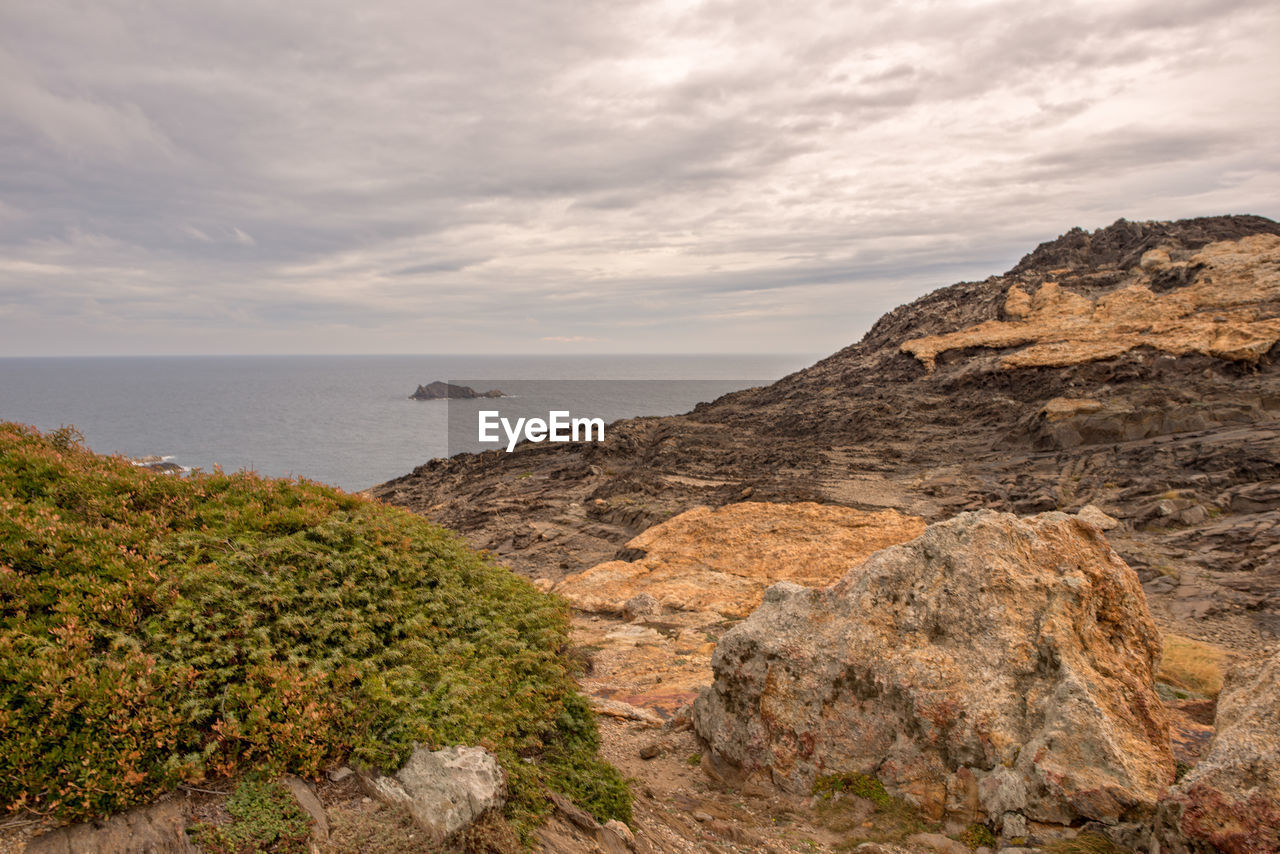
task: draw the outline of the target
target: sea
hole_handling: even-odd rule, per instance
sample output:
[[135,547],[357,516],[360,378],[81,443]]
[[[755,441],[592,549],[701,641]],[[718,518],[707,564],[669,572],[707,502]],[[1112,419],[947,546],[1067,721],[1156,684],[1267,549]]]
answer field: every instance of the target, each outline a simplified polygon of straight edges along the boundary
[[727,355],[456,356],[444,355],[95,357],[0,358],[0,420],[21,422],[46,431],[73,425],[94,451],[137,459],[159,456],[185,469],[251,470],[270,477],[303,477],[354,492],[403,475],[430,459],[481,448],[458,441],[458,413],[475,410],[477,402],[418,401],[409,398],[418,386],[437,380],[502,391],[508,399],[484,403],[495,408],[518,403],[522,414],[567,409],[576,416],[614,420],[638,416],[678,414],[732,391],[770,383],[813,362],[816,355]]

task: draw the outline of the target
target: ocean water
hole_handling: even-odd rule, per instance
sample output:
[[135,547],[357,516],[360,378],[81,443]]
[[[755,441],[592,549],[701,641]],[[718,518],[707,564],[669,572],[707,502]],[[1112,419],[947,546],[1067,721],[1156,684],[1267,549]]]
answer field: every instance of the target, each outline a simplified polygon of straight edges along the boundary
[[735,389],[771,382],[815,361],[804,355],[630,356],[421,356],[66,357],[0,359],[0,420],[28,423],[44,431],[74,424],[94,451],[135,457],[161,455],[184,467],[250,469],[269,476],[300,476],[356,491],[404,474],[429,459],[474,447],[450,442],[448,412],[474,411],[476,402],[413,401],[407,398],[418,386],[435,380],[462,381],[482,392],[495,387],[513,396],[523,413],[565,408],[610,422],[622,417],[675,414]]

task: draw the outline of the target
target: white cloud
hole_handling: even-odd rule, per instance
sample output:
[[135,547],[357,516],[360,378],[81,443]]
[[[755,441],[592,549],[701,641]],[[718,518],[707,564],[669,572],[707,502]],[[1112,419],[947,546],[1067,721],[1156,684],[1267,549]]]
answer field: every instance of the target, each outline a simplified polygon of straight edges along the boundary
[[[582,337],[616,350],[834,350],[854,340],[879,312],[934,286],[1002,271],[1037,243],[1075,225],[1097,227],[1117,219],[1250,212],[1279,217],[1280,163],[1273,142],[1280,130],[1280,8],[1269,2],[1122,2],[925,4],[817,3],[799,15],[764,0],[456,5],[406,2],[262,4],[242,0],[193,8],[148,0],[71,9],[53,3],[0,6],[0,303],[22,306],[23,326],[0,324],[0,353],[190,348],[413,351],[428,328],[434,350],[573,348]],[[37,336],[29,318],[50,321]]]

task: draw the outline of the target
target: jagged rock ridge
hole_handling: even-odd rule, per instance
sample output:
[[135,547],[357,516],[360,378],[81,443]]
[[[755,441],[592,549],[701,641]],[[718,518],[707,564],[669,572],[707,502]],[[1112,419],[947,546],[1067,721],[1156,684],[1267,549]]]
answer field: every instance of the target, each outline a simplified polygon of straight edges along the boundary
[[[1028,514],[1062,509],[1106,526],[1108,541],[1141,581],[1152,619],[1163,628],[1243,654],[1262,651],[1280,636],[1280,351],[1267,338],[1280,311],[1274,288],[1276,223],[1257,217],[1217,217],[1179,222],[1118,223],[1091,233],[1075,230],[1041,246],[1004,275],[942,288],[882,317],[861,341],[770,386],[728,395],[682,416],[615,423],[605,443],[554,448],[525,445],[512,454],[483,454],[433,461],[373,491],[458,529],[545,588],[574,575],[563,590],[597,614],[575,616],[577,642],[594,651],[583,684],[597,708],[639,722],[670,717],[706,681],[709,655],[736,617],[685,586],[698,575],[684,554],[725,539],[714,527],[749,505],[770,504],[802,523],[804,503],[941,522],[963,511],[988,509]],[[883,764],[874,771],[925,808],[964,806],[1009,837],[1051,815],[1099,816],[1121,844],[1146,846],[1151,834],[1152,774],[1126,780],[1068,758],[1039,779],[1075,770],[1054,808],[1039,789],[1030,799],[1006,798],[1026,791],[997,778],[995,801],[967,785],[982,775],[943,763],[952,777],[931,775],[929,761]],[[1237,748],[1215,760],[1228,771],[1190,811],[1166,816],[1165,844],[1202,852],[1214,844],[1194,822],[1219,802],[1238,813],[1232,763],[1250,754]],[[1177,761],[1195,763],[1205,754],[1213,701],[1169,705]],[[1001,325],[1036,319],[1036,306],[1074,330],[1062,337],[1045,321],[1036,337],[1000,339]],[[1246,334],[1248,347],[1182,346],[1159,338],[1190,318],[1201,343]],[[1106,308],[1133,296],[1142,289],[1132,324],[1109,324]],[[1069,359],[1018,358],[1020,352],[1065,344],[1080,350]],[[904,344],[944,338],[928,366]],[[706,528],[668,529],[659,524],[689,511]],[[798,762],[777,778],[799,792],[807,779]],[[795,567],[773,569],[752,567],[756,582],[787,576]],[[1230,292],[1214,292],[1205,278],[1222,274],[1224,258]],[[1244,738],[1222,743],[1249,746],[1258,742],[1255,716]],[[730,548],[751,565],[750,534]],[[818,541],[818,519],[808,519],[799,540]],[[705,578],[735,563],[722,554]],[[1237,283],[1246,300],[1230,303]],[[1155,734],[1156,754],[1170,742]],[[1147,767],[1166,771],[1163,755]]]
[[[1060,299],[1098,303],[1140,280],[1161,301],[1197,286],[1197,254],[1230,259],[1236,276],[1262,281],[1275,274],[1272,237],[1280,225],[1262,217],[1230,216],[1173,222],[1119,223],[1090,233],[1074,230],[1039,247],[1003,275],[940,289],[883,316],[860,342],[767,387],[731,394],[681,417],[637,419],[613,425],[605,443],[558,448],[526,446],[511,454],[490,453],[433,461],[373,492],[462,531],[521,571],[556,581],[625,552],[625,543],[655,523],[699,505],[717,507],[740,500],[813,501],[871,510],[892,508],[936,522],[966,509],[988,508],[1023,513],[1097,505],[1124,523],[1112,540],[1147,585],[1157,616],[1197,619],[1210,636],[1250,648],[1280,635],[1280,374],[1275,346],[1246,361],[1203,352],[1170,353],[1148,346],[1122,347],[1110,355],[1061,366],[1009,362],[1025,345],[963,347],[938,351],[932,371],[902,347],[909,342],[960,333],[1001,321],[1014,288],[1033,302],[1047,284]],[[1280,297],[1262,287],[1247,306],[1252,322],[1272,325],[1280,315]],[[1093,401],[1075,412],[1045,414],[1053,399]],[[1206,319],[1229,333],[1237,320],[1210,312]],[[1185,272],[1160,280],[1160,269],[1179,264]]]

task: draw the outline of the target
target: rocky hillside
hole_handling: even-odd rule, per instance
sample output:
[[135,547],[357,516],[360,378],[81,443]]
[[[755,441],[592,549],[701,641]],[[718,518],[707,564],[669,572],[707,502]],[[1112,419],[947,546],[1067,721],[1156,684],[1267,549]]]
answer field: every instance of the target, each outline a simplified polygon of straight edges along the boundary
[[643,553],[624,544],[650,527],[690,508],[751,501],[811,501],[869,511],[894,510],[934,523],[966,510],[989,509],[1028,513],[1096,505],[1121,522],[1110,541],[1141,578],[1157,619],[1189,622],[1191,634],[1237,649],[1254,650],[1280,636],[1280,256],[1280,225],[1259,216],[1227,216],[1172,222],[1119,222],[1091,233],[1076,229],[1035,249],[1006,274],[943,288],[883,316],[860,342],[770,386],[732,394],[680,417],[633,419],[613,426],[603,445],[539,446],[435,461],[372,491],[458,530],[523,573],[555,582],[611,559],[633,560]]
[[1091,233],[1076,229],[1035,249],[1005,275],[943,288],[883,316],[860,342],[767,387],[737,392],[677,417],[637,419],[613,425],[602,445],[542,446],[434,461],[373,492],[452,526],[575,606],[574,637],[589,664],[580,684],[603,714],[603,752],[629,776],[644,781],[637,803],[635,839],[658,850],[835,850],[955,852],[1042,844],[1083,832],[1072,850],[1277,851],[1274,660],[1280,640],[1280,225],[1260,217],[1230,216],[1175,222],[1118,223]]

